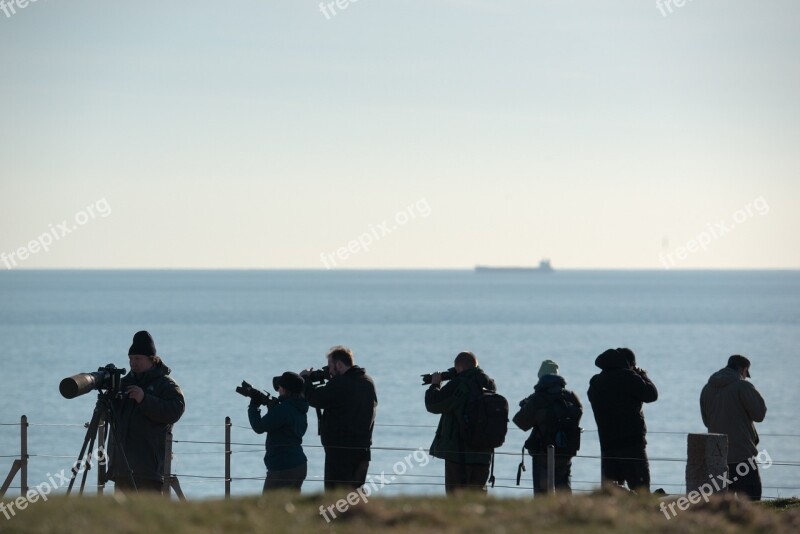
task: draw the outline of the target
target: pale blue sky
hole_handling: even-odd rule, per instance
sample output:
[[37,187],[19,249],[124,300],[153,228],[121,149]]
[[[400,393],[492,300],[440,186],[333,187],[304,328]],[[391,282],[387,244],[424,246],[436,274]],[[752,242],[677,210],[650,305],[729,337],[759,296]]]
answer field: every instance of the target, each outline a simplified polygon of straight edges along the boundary
[[[654,1],[359,0],[328,20],[311,0],[132,2],[38,0],[8,18],[0,10],[0,253],[11,254],[64,221],[104,198],[111,209],[21,261],[16,254],[16,268],[90,267],[103,268],[326,268],[319,255],[333,253],[337,268],[471,267],[475,264],[530,264],[548,256],[558,268],[800,268],[800,209],[800,3],[693,0],[664,17]],[[363,248],[336,258],[336,251],[387,220],[394,229]],[[721,221],[736,228],[714,237],[705,248],[677,251]],[[430,210],[402,225],[394,224],[396,214],[420,202]]]

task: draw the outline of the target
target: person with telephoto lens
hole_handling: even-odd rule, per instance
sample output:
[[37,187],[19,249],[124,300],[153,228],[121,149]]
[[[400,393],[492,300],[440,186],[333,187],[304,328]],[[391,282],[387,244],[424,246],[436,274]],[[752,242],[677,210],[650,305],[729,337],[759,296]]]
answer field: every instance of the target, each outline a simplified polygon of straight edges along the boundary
[[122,492],[136,492],[149,491],[162,493],[164,488],[163,476],[166,438],[172,427],[181,417],[185,409],[184,396],[178,384],[169,376],[171,371],[157,354],[153,339],[147,331],[139,331],[134,336],[129,352],[130,371],[120,382],[120,394],[112,401],[115,415],[111,423],[111,434],[109,438],[109,464],[107,478],[115,482],[115,490]]
[[302,439],[307,429],[307,414],[309,406],[308,401],[303,397],[304,379],[296,373],[286,372],[272,380],[274,388],[279,394],[278,399],[271,399],[267,404],[267,413],[262,416],[260,409],[262,403],[256,396],[252,397],[248,410],[248,415],[251,427],[257,433],[267,433],[264,461],[267,471],[263,491],[282,489],[300,490],[307,475],[307,460],[302,447]]
[[374,382],[364,369],[355,365],[352,350],[343,346],[332,347],[327,356],[330,380],[320,385],[315,385],[310,377],[315,376],[313,370],[305,370],[300,374],[306,378],[305,394],[311,406],[322,410],[319,425],[321,440],[325,450],[325,490],[341,487],[359,488],[364,485],[371,457],[370,453],[377,403],[377,397]]
[[[489,479],[492,460],[493,447],[480,447],[468,442],[468,436],[465,436],[465,413],[471,400],[479,398],[482,391],[496,392],[495,382],[479,367],[477,358],[471,351],[458,353],[454,361],[454,367],[446,373],[437,372],[423,378],[424,383],[431,383],[425,394],[425,405],[428,412],[441,415],[439,422],[430,450],[430,455],[445,460],[445,491],[449,495],[465,489],[486,492],[486,484]],[[507,416],[507,405],[502,425],[505,427]],[[451,380],[443,386],[444,376]]]

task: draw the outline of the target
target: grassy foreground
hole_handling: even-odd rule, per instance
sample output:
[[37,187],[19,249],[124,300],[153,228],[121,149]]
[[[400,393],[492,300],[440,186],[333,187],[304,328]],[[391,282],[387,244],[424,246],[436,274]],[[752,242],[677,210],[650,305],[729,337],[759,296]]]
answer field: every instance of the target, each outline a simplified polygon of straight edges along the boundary
[[321,495],[305,496],[278,494],[270,496],[180,503],[154,497],[52,498],[32,504],[9,519],[0,513],[0,531],[12,533],[72,533],[113,532],[117,533],[166,532],[170,534],[243,532],[250,534],[273,532],[366,532],[377,529],[388,532],[527,532],[545,529],[549,532],[680,532],[800,532],[800,499],[787,499],[765,503],[738,502],[729,497],[695,505],[667,520],[656,498],[606,492],[599,492],[589,496],[560,496],[548,499],[495,499],[476,496],[466,496],[456,499],[420,497],[376,498],[357,504],[328,523],[320,516],[319,507],[336,504],[334,496]]

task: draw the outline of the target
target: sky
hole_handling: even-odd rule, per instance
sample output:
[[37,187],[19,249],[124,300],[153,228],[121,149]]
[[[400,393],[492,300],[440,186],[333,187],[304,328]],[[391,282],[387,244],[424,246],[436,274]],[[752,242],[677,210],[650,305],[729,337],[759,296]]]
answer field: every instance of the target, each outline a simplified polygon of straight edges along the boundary
[[319,0],[121,2],[40,0],[11,8],[0,9],[0,269],[79,268],[298,268],[307,269],[470,268],[476,265],[533,265],[548,257],[558,269],[800,269],[800,209],[800,3],[794,1],[650,0],[365,0],[320,4]]

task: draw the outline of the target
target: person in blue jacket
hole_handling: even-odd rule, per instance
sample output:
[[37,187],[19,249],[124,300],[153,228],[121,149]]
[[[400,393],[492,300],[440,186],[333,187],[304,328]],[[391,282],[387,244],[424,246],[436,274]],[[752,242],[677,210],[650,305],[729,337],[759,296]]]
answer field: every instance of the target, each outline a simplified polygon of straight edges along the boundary
[[258,434],[267,433],[264,462],[267,470],[264,491],[280,489],[289,489],[300,490],[307,474],[307,459],[302,448],[302,439],[307,429],[307,415],[309,404],[303,396],[304,380],[297,373],[286,372],[279,377],[275,377],[273,384],[279,395],[276,403],[268,405],[266,414],[262,417],[259,405],[252,402],[247,410],[251,427]]

